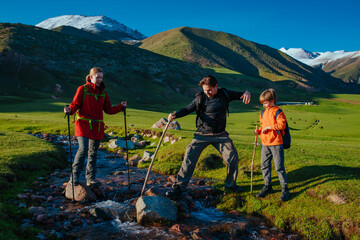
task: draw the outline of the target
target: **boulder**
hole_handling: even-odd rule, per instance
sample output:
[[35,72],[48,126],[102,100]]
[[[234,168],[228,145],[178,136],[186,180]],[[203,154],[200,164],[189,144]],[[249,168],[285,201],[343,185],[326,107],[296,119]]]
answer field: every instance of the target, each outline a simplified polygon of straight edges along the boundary
[[137,166],[140,159],[138,155],[134,155],[134,156],[130,158],[128,162],[129,164],[129,166],[135,167]]
[[148,151],[144,151],[142,159],[147,160],[151,158],[151,153]]
[[[168,121],[167,119],[163,118],[160,119],[160,120],[153,124],[152,128],[160,128],[164,129]],[[172,121],[169,126],[168,128],[171,129],[177,130],[181,130],[180,124],[176,121]]]
[[[79,185],[74,186],[74,197],[75,201],[82,202],[89,202],[97,200],[97,198],[93,191],[90,188],[83,184],[79,184]],[[68,183],[66,186],[65,191],[65,197],[69,199],[72,199],[73,197],[72,184]]]
[[[119,147],[125,149],[126,149],[126,142],[125,140],[121,140],[114,139],[110,140],[110,141],[108,145],[109,148],[113,149]],[[135,146],[134,143],[130,140],[127,141],[128,149],[134,149]]]
[[176,205],[172,201],[165,197],[159,196],[147,196],[139,198],[136,204],[137,222],[141,224],[145,224],[160,222],[175,221],[177,218],[177,210],[178,212]]

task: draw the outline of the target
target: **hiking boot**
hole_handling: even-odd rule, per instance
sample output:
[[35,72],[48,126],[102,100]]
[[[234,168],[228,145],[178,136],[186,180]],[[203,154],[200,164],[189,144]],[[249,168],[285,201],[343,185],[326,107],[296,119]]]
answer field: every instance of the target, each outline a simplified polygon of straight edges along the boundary
[[175,199],[173,200],[179,199],[182,194],[183,191],[182,190],[179,186],[175,186],[174,188],[166,192],[166,196],[170,198],[171,199]]
[[237,185],[230,187],[226,187],[225,185],[225,191],[230,192],[232,192],[239,193],[244,191],[242,187]]
[[290,196],[290,193],[287,187],[286,187],[282,189],[282,191],[281,195],[279,199],[280,201],[284,202],[288,200],[289,200]]
[[86,184],[88,187],[92,187],[100,185],[100,183],[96,180],[90,180],[89,182],[88,180]]
[[258,193],[257,192],[256,197],[260,198],[264,198],[267,195],[271,193],[273,193],[273,189],[271,185],[265,185],[262,190]]

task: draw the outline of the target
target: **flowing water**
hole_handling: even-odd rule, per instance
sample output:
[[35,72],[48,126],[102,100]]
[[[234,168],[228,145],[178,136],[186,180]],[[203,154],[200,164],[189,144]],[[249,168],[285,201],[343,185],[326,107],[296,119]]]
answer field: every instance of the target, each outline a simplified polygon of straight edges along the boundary
[[[122,221],[116,213],[121,204],[130,204],[132,199],[139,197],[147,169],[132,168],[130,173],[131,181],[130,192],[127,177],[127,168],[125,160],[105,151],[99,150],[97,164],[97,178],[101,183],[104,196],[102,200],[94,203],[73,203],[69,200],[65,200],[64,196],[59,194],[52,201],[40,204],[46,209],[47,215],[55,219],[54,223],[41,225],[37,221],[34,225],[45,230],[45,234],[37,236],[39,239],[54,234],[61,239],[73,237],[77,239],[201,239],[300,239],[300,235],[285,233],[275,227],[269,226],[263,219],[239,214],[231,214],[220,211],[214,207],[210,207],[205,198],[196,199],[189,210],[175,222],[170,224],[147,226],[142,226],[135,221]],[[58,170],[49,177],[45,183],[39,183],[41,187],[37,191],[36,195],[49,195],[51,189],[63,188],[63,183],[68,181],[70,168],[63,170]],[[163,193],[171,188],[168,176],[150,173],[147,189],[152,187]],[[87,210],[95,207],[106,208],[115,216],[111,220],[97,219],[89,215]],[[56,144],[61,144],[69,152],[67,136],[58,136],[52,135],[51,141]],[[209,186],[200,186],[196,184],[197,179],[190,184],[189,189],[201,189]],[[72,142],[72,160],[78,148],[76,138]],[[84,181],[84,174],[82,173],[80,181]],[[36,136],[44,138],[43,135]]]

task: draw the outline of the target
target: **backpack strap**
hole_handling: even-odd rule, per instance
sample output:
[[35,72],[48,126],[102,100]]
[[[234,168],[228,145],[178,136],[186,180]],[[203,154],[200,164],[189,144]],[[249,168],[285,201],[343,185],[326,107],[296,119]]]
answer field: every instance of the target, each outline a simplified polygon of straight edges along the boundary
[[195,104],[196,106],[196,111],[197,115],[199,115],[202,107],[201,105],[202,105],[204,101],[204,97],[205,97],[203,92],[200,92],[196,94]]
[[226,88],[219,88],[219,90],[223,92],[225,95],[227,99],[226,105],[227,109],[228,116],[229,118],[229,96],[227,91]]
[[[283,111],[280,109],[279,108],[276,112],[275,119],[277,119],[278,115]],[[284,133],[284,130],[280,132],[282,136],[284,136],[283,131]],[[277,134],[279,134],[279,131],[277,131]]]

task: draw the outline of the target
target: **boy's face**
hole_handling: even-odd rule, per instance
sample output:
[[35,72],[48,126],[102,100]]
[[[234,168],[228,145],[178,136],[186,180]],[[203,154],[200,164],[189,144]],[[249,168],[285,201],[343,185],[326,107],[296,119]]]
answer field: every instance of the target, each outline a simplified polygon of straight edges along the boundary
[[264,101],[263,104],[264,109],[265,108],[269,108],[275,105],[275,104],[274,100],[269,100],[271,101]]
[[206,85],[202,85],[203,90],[206,95],[210,98],[216,95],[217,93],[218,87],[217,85],[213,87],[214,86]]

